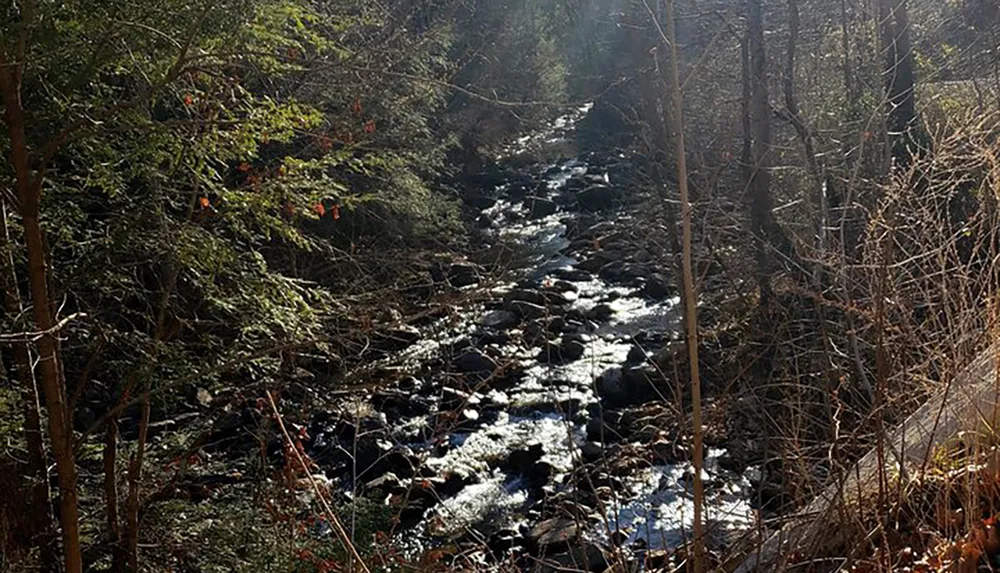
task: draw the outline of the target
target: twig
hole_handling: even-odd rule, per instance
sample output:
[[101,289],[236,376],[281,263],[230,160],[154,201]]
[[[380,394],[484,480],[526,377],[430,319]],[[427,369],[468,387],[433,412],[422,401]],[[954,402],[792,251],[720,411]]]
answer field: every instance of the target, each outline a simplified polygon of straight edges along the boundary
[[332,523],[345,549],[359,566],[364,573],[370,573],[343,526],[326,499],[322,491],[314,479],[308,465],[305,461],[288,432],[283,422],[283,418],[278,410],[271,392],[267,390],[266,394],[280,428],[291,449],[306,475],[309,482],[317,498],[322,505],[327,516]]
[[77,319],[86,317],[86,313],[75,313],[63,319],[49,329],[42,331],[7,334],[0,335],[0,344],[32,343],[46,336],[53,334],[64,328],[71,322]]

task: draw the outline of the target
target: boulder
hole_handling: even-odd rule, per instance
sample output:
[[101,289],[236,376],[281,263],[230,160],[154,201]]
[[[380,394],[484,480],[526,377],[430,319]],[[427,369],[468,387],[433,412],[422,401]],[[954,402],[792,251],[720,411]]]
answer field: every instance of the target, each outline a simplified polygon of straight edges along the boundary
[[529,447],[515,450],[510,453],[505,464],[505,468],[512,473],[523,474],[543,457],[545,452],[542,444],[532,444]]
[[515,326],[519,323],[519,319],[516,314],[508,310],[496,310],[488,313],[481,318],[478,322],[479,325],[500,330],[506,330]]
[[588,318],[600,322],[607,321],[614,315],[614,311],[610,305],[606,303],[602,303],[594,306],[588,313]]
[[505,294],[504,299],[505,306],[514,301],[521,301],[528,302],[535,305],[542,306],[548,304],[548,299],[545,293],[531,289],[514,289]]
[[463,201],[469,206],[481,211],[493,208],[497,203],[497,199],[478,192],[470,192],[462,196]]
[[664,300],[674,295],[676,291],[673,285],[666,276],[660,273],[653,273],[648,279],[642,290],[642,295],[651,299],[658,301]]
[[533,219],[540,219],[556,213],[559,210],[557,204],[551,200],[536,196],[531,196],[525,199],[525,203],[529,211],[529,217]]
[[474,285],[479,283],[482,270],[478,265],[466,262],[458,262],[452,264],[449,268],[447,274],[447,280],[451,285],[459,288]]
[[593,185],[577,193],[577,201],[581,208],[587,211],[606,211],[611,210],[620,205],[623,199],[623,193],[619,190],[615,188],[603,185]]
[[593,274],[585,270],[572,268],[567,268],[565,269],[557,269],[551,273],[553,277],[566,281],[577,282],[588,282],[593,280]]
[[566,335],[557,343],[549,343],[546,347],[542,349],[537,358],[539,362],[554,364],[564,364],[576,361],[583,357],[586,351],[586,345],[577,337]]
[[568,548],[570,542],[575,541],[579,536],[580,532],[579,528],[581,524],[577,520],[564,517],[555,517],[536,524],[531,530],[528,537],[540,554],[550,555],[561,552]]
[[533,319],[541,318],[547,315],[547,310],[544,306],[521,300],[513,300],[507,305],[507,309],[522,318]]
[[460,356],[453,361],[453,365],[458,371],[468,373],[492,373],[497,367],[497,363],[491,358],[475,349]]

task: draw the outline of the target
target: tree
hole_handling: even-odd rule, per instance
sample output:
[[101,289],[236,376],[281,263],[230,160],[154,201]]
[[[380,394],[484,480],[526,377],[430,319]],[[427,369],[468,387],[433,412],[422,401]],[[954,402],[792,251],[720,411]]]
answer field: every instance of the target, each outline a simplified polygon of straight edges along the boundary
[[883,54],[885,59],[884,78],[887,112],[886,126],[891,144],[891,155],[899,164],[908,164],[911,156],[926,144],[927,138],[923,136],[916,111],[914,55],[910,40],[910,25],[908,0],[879,0],[879,10],[880,34]]

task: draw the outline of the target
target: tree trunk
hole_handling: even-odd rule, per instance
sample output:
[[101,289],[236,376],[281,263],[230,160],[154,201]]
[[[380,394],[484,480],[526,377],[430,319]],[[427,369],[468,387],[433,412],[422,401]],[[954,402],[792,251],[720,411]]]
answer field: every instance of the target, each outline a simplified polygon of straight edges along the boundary
[[771,132],[766,49],[765,51],[763,12],[761,0],[747,0],[748,22],[749,79],[751,83],[749,113],[750,119],[749,124],[752,146],[748,185],[752,232],[757,243],[757,279],[761,294],[761,302],[765,303],[771,299],[770,279],[774,270],[772,248],[785,246],[774,243],[782,235],[773,216],[773,202],[770,190],[770,157],[772,136]]
[[10,161],[14,169],[17,195],[20,203],[28,265],[28,275],[35,328],[43,333],[37,343],[42,386],[48,412],[49,432],[56,464],[60,498],[60,518],[66,572],[71,573],[82,573],[82,558],[79,530],[77,479],[70,413],[67,406],[65,387],[60,375],[59,359],[52,329],[54,322],[48,295],[48,278],[39,212],[41,185],[31,174],[21,97],[19,62],[8,66],[4,55],[0,55],[0,85],[5,105],[5,115],[11,147]]
[[693,571],[697,573],[702,571],[705,563],[703,518],[704,488],[702,481],[703,455],[703,435],[699,363],[697,310],[692,257],[692,209],[689,199],[683,114],[683,100],[680,85],[677,47],[674,16],[674,0],[666,0],[666,27],[670,48],[670,89],[672,104],[677,175],[682,215],[682,257],[685,329],[692,386],[691,396],[693,413],[693,450],[694,540]]
[[[28,458],[28,466],[31,482],[32,536],[39,549],[43,567],[47,571],[55,571],[59,567],[51,537],[52,517],[50,503],[49,481],[44,440],[42,433],[39,396],[27,342],[14,342],[12,346],[16,375],[20,388],[24,419],[24,429]],[[7,205],[0,202],[0,286],[3,290],[4,309],[12,320],[17,320],[23,312],[14,265],[12,248],[9,237]]]
[[125,569],[125,553],[118,513],[119,502],[117,484],[117,458],[118,436],[118,419],[112,418],[107,424],[105,431],[105,443],[103,456],[105,505],[108,525],[108,538],[112,546],[112,573],[123,573]]
[[880,31],[885,60],[884,78],[887,109],[887,128],[891,144],[891,153],[896,162],[903,165],[909,164],[911,156],[919,150],[919,146],[924,142],[917,116],[915,100],[915,77],[912,51],[909,36],[908,0],[879,0]]
[[[163,270],[165,281],[159,302],[153,337],[154,346],[150,354],[150,358],[145,366],[140,369],[143,380],[140,421],[136,452],[131,459],[128,472],[128,496],[126,508],[126,530],[125,535],[128,571],[138,572],[138,559],[139,499],[141,483],[142,469],[147,442],[150,417],[150,378],[164,335],[165,323],[169,301],[176,283],[179,271],[177,267],[169,262],[165,262]],[[197,198],[192,197],[192,205]]]

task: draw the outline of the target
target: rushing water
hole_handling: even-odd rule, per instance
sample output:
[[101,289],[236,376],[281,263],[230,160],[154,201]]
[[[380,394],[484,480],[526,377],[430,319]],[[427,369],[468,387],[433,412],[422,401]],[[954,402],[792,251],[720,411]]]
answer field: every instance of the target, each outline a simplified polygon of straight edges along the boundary
[[[485,537],[498,530],[528,528],[539,496],[537,485],[520,473],[505,470],[503,465],[512,452],[541,447],[539,460],[551,471],[541,490],[548,495],[573,487],[569,476],[581,464],[582,450],[587,444],[586,423],[600,405],[595,382],[620,371],[634,345],[631,337],[652,333],[667,340],[680,338],[679,298],[654,303],[637,294],[636,289],[614,284],[592,274],[584,280],[567,281],[567,308],[586,316],[599,305],[605,305],[610,317],[585,321],[573,339],[584,345],[581,358],[554,365],[538,359],[544,348],[524,343],[528,338],[516,326],[507,330],[507,341],[482,349],[513,364],[520,374],[514,383],[501,388],[479,387],[463,394],[459,416],[468,422],[469,430],[457,429],[444,436],[430,436],[433,416],[423,415],[388,421],[392,430],[385,450],[403,446],[421,456],[423,466],[437,476],[458,475],[464,486],[426,510],[408,541],[424,547],[438,539],[453,539],[472,534]],[[597,543],[607,542],[615,531],[619,542],[649,548],[671,548],[681,544],[691,527],[692,506],[689,463],[641,468],[625,478],[625,490],[601,508],[601,519],[586,535]],[[579,261],[568,254],[567,223],[577,216],[562,209],[543,218],[531,219],[523,202],[503,199],[484,213],[492,222],[493,240],[519,244],[530,253],[521,274],[542,287],[571,276]],[[748,503],[750,486],[746,477],[726,474],[717,463],[721,450],[707,452],[708,518],[713,527],[726,531],[750,528],[753,514]],[[502,320],[506,311],[475,307],[465,310],[458,323],[438,324],[431,335],[404,352],[417,363]],[[547,185],[556,203],[571,179],[591,175],[609,181],[609,176],[581,160],[571,160],[547,170]],[[580,114],[556,120],[551,129],[519,143],[563,138]],[[501,300],[515,285],[497,285],[494,296]]]

